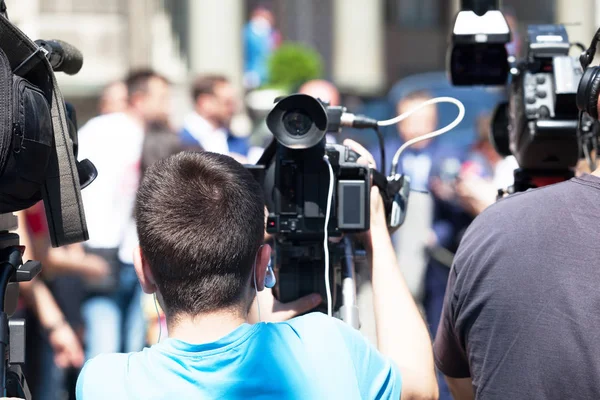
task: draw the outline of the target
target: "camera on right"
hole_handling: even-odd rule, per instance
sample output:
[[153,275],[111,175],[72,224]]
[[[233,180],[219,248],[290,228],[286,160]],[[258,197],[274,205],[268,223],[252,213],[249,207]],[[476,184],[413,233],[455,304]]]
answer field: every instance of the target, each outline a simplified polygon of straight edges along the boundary
[[[596,157],[600,130],[598,120],[598,99],[600,92],[600,67],[588,68],[595,53],[598,33],[594,37],[591,46],[586,50],[583,45],[570,42],[565,25],[531,25],[527,27],[526,47],[523,56],[519,58],[511,56],[502,48],[511,41],[510,29],[498,6],[499,1],[479,2],[464,1],[462,9],[457,16],[451,36],[448,57],[448,70],[452,84],[456,86],[507,86],[508,101],[498,105],[492,119],[491,140],[500,155],[516,157],[519,167],[514,174],[514,186],[501,192],[500,196],[567,180],[574,176],[576,167],[581,159],[586,159],[592,170],[596,167]],[[584,51],[580,57],[571,56],[574,46]]]

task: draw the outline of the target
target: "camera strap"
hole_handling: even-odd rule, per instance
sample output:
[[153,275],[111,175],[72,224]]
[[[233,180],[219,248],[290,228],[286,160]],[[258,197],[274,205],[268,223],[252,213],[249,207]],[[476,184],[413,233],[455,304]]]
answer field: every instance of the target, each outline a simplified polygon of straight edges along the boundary
[[70,244],[87,240],[88,235],[79,184],[79,175],[70,137],[64,100],[57,83],[52,67],[42,52],[38,51],[38,46],[8,20],[0,15],[0,46],[7,56],[13,71],[25,61],[33,56],[36,65],[23,77],[38,86],[43,91],[48,102],[51,106],[51,112],[55,149],[52,153],[49,163],[45,182],[42,188],[42,193],[49,226],[51,241],[54,247]]

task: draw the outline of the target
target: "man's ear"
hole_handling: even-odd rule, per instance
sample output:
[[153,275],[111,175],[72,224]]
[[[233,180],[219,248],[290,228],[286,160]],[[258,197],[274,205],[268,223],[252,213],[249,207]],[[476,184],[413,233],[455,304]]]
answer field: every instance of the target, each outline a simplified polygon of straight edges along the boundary
[[152,273],[150,267],[145,259],[141,249],[138,245],[134,251],[134,265],[137,277],[144,292],[148,294],[152,294],[157,291],[157,287]]
[[[267,268],[271,258],[271,249],[270,245],[266,244],[259,249],[257,254],[256,261],[255,271],[256,275],[256,290],[260,292],[265,288],[264,284]],[[254,277],[252,277],[252,285],[254,285]]]

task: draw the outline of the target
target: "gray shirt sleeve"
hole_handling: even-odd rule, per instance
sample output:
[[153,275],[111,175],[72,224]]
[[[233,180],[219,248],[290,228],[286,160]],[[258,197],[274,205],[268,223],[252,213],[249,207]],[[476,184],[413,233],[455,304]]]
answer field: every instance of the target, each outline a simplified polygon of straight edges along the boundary
[[456,266],[453,266],[450,272],[445,296],[443,309],[434,344],[434,357],[436,366],[444,375],[454,378],[466,378],[471,376],[464,342],[459,335],[455,328],[455,313],[457,301],[457,296],[455,292],[457,279]]

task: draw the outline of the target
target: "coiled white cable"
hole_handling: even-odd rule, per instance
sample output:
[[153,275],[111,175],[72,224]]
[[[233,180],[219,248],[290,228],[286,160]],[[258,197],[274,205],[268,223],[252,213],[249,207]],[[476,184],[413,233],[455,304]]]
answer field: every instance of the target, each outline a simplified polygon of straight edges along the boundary
[[458,107],[459,111],[458,115],[454,121],[445,127],[432,132],[410,140],[403,144],[394,155],[392,162],[392,167],[391,172],[392,176],[397,173],[397,168],[401,154],[409,147],[419,142],[432,139],[448,132],[460,124],[464,118],[465,114],[465,108],[462,102],[452,97],[438,97],[426,101],[413,109],[394,118],[387,120],[378,122],[378,126],[388,126],[393,125],[407,118],[414,113],[427,106],[440,103],[450,103],[454,104]]
[[329,186],[327,205],[325,216],[324,235],[324,244],[323,242],[325,257],[325,282],[327,301],[327,312],[328,316],[332,317],[332,296],[329,275],[330,265],[328,243],[328,227],[331,211],[331,205],[333,196],[334,180],[334,174],[332,166],[327,155],[324,155],[323,159],[328,166],[330,179]]

